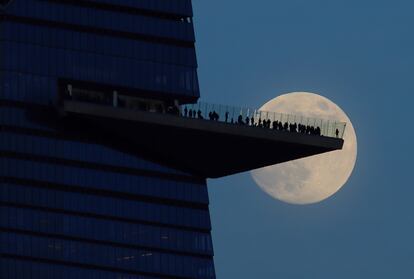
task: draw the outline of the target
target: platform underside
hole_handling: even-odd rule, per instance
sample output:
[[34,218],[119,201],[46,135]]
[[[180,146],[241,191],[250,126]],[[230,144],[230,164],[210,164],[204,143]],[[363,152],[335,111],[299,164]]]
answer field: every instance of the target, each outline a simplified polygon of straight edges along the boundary
[[138,111],[72,101],[64,101],[62,112],[66,121],[70,121],[72,127],[80,126],[87,132],[103,137],[115,148],[123,150],[193,174],[200,177],[215,178],[221,177],[314,155],[341,149],[343,145],[342,139],[272,130],[268,129],[204,120],[184,118],[172,115]]

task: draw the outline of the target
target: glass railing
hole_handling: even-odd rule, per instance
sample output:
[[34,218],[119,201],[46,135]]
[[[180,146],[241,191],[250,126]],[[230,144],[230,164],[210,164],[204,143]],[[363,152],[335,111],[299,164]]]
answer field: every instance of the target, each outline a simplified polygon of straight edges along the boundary
[[180,109],[182,117],[201,119],[221,122],[231,124],[249,126],[253,128],[264,128],[282,131],[338,138],[343,138],[346,126],[346,123],[333,120],[321,119],[289,114],[280,113],[240,107],[237,107],[200,102],[196,104],[182,105]]
[[201,120],[215,121],[228,124],[248,126],[254,128],[261,128],[289,132],[306,134],[329,137],[342,138],[345,131],[346,123],[333,120],[327,120],[274,112],[270,112],[247,108],[213,104],[201,102],[194,104],[190,104],[178,106],[167,106],[160,101],[156,102],[149,100],[122,95],[115,92],[112,94],[105,94],[88,90],[72,89],[64,94],[64,99],[86,102],[127,109],[144,111],[163,114],[167,113],[179,117],[191,118]]

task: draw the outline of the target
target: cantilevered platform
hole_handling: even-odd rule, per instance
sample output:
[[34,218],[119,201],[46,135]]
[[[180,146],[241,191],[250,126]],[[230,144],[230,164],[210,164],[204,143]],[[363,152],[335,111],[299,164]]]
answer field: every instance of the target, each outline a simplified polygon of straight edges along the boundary
[[342,149],[344,141],[339,138],[296,133],[193,118],[188,118],[162,113],[154,113],[70,100],[64,100],[61,109],[62,115],[69,120],[84,126],[89,127],[91,132],[99,134],[120,148],[141,156],[144,155],[160,162],[191,173],[201,177],[216,178],[314,155]]

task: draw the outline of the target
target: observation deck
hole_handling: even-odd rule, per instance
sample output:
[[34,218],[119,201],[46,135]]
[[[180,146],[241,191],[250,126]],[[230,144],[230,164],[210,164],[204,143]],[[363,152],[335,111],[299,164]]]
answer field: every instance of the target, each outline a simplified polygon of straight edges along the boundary
[[115,148],[159,162],[204,178],[216,178],[323,153],[342,149],[344,142],[342,138],[345,128],[345,123],[334,122],[240,108],[203,104],[172,106],[166,109],[161,106],[156,109],[148,109],[136,103],[121,101],[122,97],[117,95],[109,99],[95,99],[79,98],[79,94],[72,94],[60,100],[60,113],[67,120],[71,121],[88,132],[105,138]]

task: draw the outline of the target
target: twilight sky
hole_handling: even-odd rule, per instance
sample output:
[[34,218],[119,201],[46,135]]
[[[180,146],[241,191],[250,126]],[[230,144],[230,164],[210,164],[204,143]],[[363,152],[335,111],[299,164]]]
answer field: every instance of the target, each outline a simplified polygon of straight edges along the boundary
[[353,121],[358,137],[358,158],[354,173],[347,185],[333,197],[321,203],[308,206],[289,205],[273,199],[260,190],[248,173],[208,181],[210,195],[217,278],[276,278],[291,279],[314,278],[323,279],[414,278],[414,176],[413,158],[414,116],[414,2],[410,0],[341,0],[224,0],[193,0],[195,19],[200,83],[203,101],[234,105],[258,107],[278,95],[293,91],[309,91],[322,94],[339,105]]

